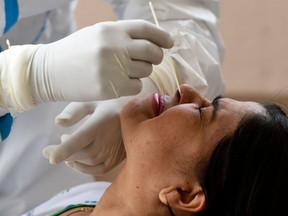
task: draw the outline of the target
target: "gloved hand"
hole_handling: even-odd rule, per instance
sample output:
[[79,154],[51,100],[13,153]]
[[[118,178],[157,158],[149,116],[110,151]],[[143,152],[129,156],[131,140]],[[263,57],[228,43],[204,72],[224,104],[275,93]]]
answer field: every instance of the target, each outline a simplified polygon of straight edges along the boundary
[[60,126],[66,127],[76,124],[81,120],[85,122],[74,132],[70,135],[64,135],[62,136],[60,145],[50,145],[43,150],[43,154],[45,158],[49,159],[50,163],[57,164],[65,160],[68,166],[80,172],[97,176],[107,172],[124,160],[126,155],[122,139],[119,114],[122,107],[129,99],[131,97],[120,97],[122,98],[96,102],[90,102],[82,103],[78,102],[70,103],[56,118],[56,123]]
[[142,87],[140,78],[149,76],[152,71],[152,64],[159,64],[163,57],[163,53],[162,48],[171,48],[173,45],[173,41],[168,33],[160,29],[153,24],[143,20],[127,20],[123,21],[109,22],[98,23],[92,26],[82,29],[67,37],[53,43],[42,45],[36,45],[12,46],[7,52],[1,53],[0,64],[2,95],[4,95],[4,101],[0,101],[0,105],[4,108],[16,113],[28,110],[40,103],[55,101],[89,101],[107,99],[128,95],[133,95],[139,93]]
[[[139,78],[145,77],[150,75],[152,71],[152,64],[159,64],[164,56],[161,47],[170,48],[172,44],[169,34],[158,28],[154,25],[146,21],[140,20],[131,20],[129,21],[121,21],[100,23],[83,29],[63,39],[56,42],[39,48],[35,54],[32,63],[33,72],[31,82],[34,87],[34,94],[38,101],[44,102],[49,101],[87,101],[107,99],[118,97],[125,95],[135,95],[141,91],[141,82]],[[48,87],[43,90],[43,85]]]

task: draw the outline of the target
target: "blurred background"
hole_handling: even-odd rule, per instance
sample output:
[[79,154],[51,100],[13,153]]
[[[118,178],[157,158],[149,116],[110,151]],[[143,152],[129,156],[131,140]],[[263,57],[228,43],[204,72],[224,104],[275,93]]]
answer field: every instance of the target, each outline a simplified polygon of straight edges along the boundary
[[[288,0],[278,0],[274,2],[267,0],[222,0],[221,2],[219,27],[222,34],[226,49],[225,59],[223,65],[223,72],[226,83],[226,96],[242,100],[254,100],[262,102],[269,100],[280,101],[288,105],[288,15],[287,11],[288,5]],[[102,21],[115,20],[115,17],[109,5],[101,0],[80,0],[77,6],[75,13],[79,28]]]

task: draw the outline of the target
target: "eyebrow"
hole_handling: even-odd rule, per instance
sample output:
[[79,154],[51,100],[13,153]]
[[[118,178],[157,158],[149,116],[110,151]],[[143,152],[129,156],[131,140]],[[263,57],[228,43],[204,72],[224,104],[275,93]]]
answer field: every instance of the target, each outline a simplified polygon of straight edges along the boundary
[[212,121],[215,119],[217,111],[219,110],[219,99],[224,98],[220,95],[216,97],[215,97],[211,104],[212,104],[213,108],[213,110],[211,120]]

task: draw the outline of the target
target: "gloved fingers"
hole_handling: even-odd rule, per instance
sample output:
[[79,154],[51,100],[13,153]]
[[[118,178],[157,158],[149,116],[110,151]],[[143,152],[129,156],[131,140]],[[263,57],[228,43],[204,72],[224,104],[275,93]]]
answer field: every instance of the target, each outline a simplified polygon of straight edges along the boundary
[[162,60],[164,55],[163,51],[160,47],[155,44],[151,42],[146,40],[138,39],[139,40],[134,40],[126,45],[127,52],[129,53],[129,57],[133,60],[145,61],[155,65],[160,64]]
[[125,148],[123,142],[123,141],[119,142],[118,141],[117,145],[113,145],[113,148],[111,149],[107,158],[105,161],[106,164],[114,167],[121,163],[126,157],[126,153]]
[[87,165],[76,161],[70,162],[66,162],[65,160],[65,164],[69,167],[79,172],[91,175],[98,176],[106,173],[113,169],[115,166],[106,165],[106,163],[102,163],[96,166],[92,165]]
[[[92,146],[94,145],[92,144],[96,141],[92,141],[92,143],[90,143],[86,146],[84,147],[80,150],[66,159],[66,161],[72,161],[79,160],[87,158],[91,158],[95,156],[94,155],[93,151],[99,152],[101,147],[101,145]],[[61,142],[67,142],[71,135],[69,134],[63,134],[61,137]],[[93,148],[90,147],[94,146],[93,147]]]
[[[102,163],[107,161],[108,164],[110,162],[109,159],[111,157],[111,150],[112,150],[113,152],[113,146],[112,148],[110,151],[110,148],[105,148],[105,144],[104,146],[102,145],[103,146],[102,149],[97,150],[91,149],[93,150],[93,154],[90,155],[90,156],[82,154],[82,158],[77,160],[73,160],[76,161],[81,162],[81,163],[89,165],[98,165]],[[113,157],[117,157],[117,154],[113,155],[112,156]],[[98,144],[97,146],[99,146]]]
[[[111,147],[113,148],[105,148],[106,144],[102,150],[97,152],[99,153],[94,158],[88,157],[82,160],[72,161],[65,161],[68,162],[77,162],[83,165],[91,167],[93,166],[96,167],[102,167],[102,164],[105,164],[106,169],[105,172],[108,171],[113,168],[119,164],[126,158],[126,154],[124,146],[122,141],[116,143]],[[89,147],[87,147],[88,151]]]
[[95,132],[95,128],[97,128],[98,120],[97,122],[95,118],[88,118],[82,125],[65,140],[59,145],[57,145],[57,148],[51,148],[48,146],[43,150],[46,151],[46,155],[49,154],[49,159],[50,163],[55,164],[57,164],[65,160],[91,143],[92,141],[97,140],[97,136],[100,132],[99,131]]
[[86,163],[92,165],[96,165],[105,161],[109,154],[106,152],[105,151],[105,144],[98,142],[100,143],[96,143],[97,139],[91,143],[66,159],[66,161],[81,161],[84,163]]
[[140,79],[132,78],[127,80],[126,79],[125,85],[122,84],[116,81],[114,82],[110,81],[111,89],[115,91],[115,97],[126,96],[132,95],[136,95],[141,92],[142,88],[142,82]]
[[42,151],[42,156],[43,154],[44,158],[48,159],[51,164],[52,164],[52,160],[51,162],[50,159],[51,152],[55,151],[56,148],[57,150],[57,145],[48,145],[50,146],[46,146]]
[[64,108],[64,109],[55,119],[55,124],[59,126],[68,127],[66,126],[71,126],[77,123],[85,117],[93,113],[95,109],[95,102],[88,102],[84,103],[78,102],[73,102],[69,104]]
[[113,143],[115,144],[109,147],[111,148],[103,148],[101,152],[99,151],[95,157],[81,160],[76,160],[81,163],[92,166],[92,165],[97,166],[100,164],[105,163],[107,167],[108,166],[112,166],[112,167],[116,166],[126,158],[126,153],[123,142],[121,141],[119,142]]
[[167,32],[153,24],[147,21],[141,20],[135,20],[131,21],[128,21],[131,23],[127,26],[124,22],[127,31],[131,38],[136,39],[144,39],[148,40],[161,47],[166,48],[171,48],[174,44],[172,37]]
[[[142,78],[147,77],[151,74],[153,70],[153,66],[149,63],[147,62],[134,60],[130,65],[129,74],[127,75],[131,78]],[[133,79],[132,80],[133,82]]]
[[63,142],[69,139],[70,135],[71,134],[63,134],[61,137],[61,142]]

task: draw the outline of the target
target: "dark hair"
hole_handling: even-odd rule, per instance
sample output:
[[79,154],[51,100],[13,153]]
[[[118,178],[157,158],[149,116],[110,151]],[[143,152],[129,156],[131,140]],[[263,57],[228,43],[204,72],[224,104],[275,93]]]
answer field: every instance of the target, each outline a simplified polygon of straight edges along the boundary
[[266,115],[263,114],[251,115],[241,122],[235,132],[227,137],[220,141],[212,155],[205,172],[203,185],[206,195],[206,209],[199,215],[244,216],[271,215],[271,216],[287,214],[288,204],[288,118],[284,111],[278,106],[274,104],[263,105],[267,111]]

